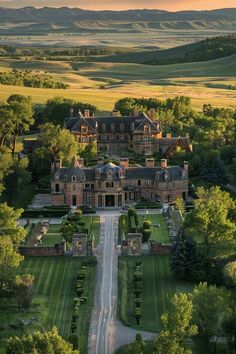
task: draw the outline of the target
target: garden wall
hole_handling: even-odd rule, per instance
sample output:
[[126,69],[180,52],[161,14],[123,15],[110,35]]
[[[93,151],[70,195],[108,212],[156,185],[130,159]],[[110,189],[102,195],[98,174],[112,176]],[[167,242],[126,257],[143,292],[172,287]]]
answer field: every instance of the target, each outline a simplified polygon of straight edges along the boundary
[[66,251],[66,245],[65,241],[62,242],[53,246],[47,247],[38,246],[26,247],[20,247],[20,253],[25,256],[35,256],[35,257],[39,256],[43,256],[47,257],[52,256],[64,256],[64,255]]

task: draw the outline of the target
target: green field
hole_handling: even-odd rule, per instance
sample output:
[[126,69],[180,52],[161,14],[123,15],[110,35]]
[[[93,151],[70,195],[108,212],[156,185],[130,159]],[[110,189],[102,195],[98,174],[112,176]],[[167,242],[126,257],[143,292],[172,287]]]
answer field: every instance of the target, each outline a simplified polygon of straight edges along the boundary
[[[152,225],[151,231],[152,229],[151,240],[156,241],[161,243],[166,244],[170,243],[170,240],[167,225],[164,217],[160,214],[153,215],[151,214],[147,214],[143,215],[139,215],[139,222],[141,226],[144,218],[147,220],[152,222]],[[155,225],[159,224],[161,226],[159,227],[155,227],[154,225],[157,224]]]
[[[119,257],[119,291],[118,312],[118,316],[122,322],[129,326],[140,329],[150,331],[157,332],[161,330],[160,318],[163,312],[170,310],[170,300],[173,294],[177,292],[187,292],[192,290],[193,284],[181,281],[175,281],[169,269],[169,256],[161,256],[135,257]],[[139,260],[143,261],[143,290],[141,310],[142,317],[140,327],[137,327],[135,319],[133,315],[134,308],[133,301],[133,290],[132,286],[133,282],[133,275],[136,261]]]
[[217,106],[235,107],[236,91],[232,88],[236,87],[235,69],[236,61],[236,54],[228,57],[206,62],[165,65],[158,65],[154,66],[150,65],[123,63],[104,63],[88,62],[84,63],[78,62],[35,60],[18,60],[5,58],[0,60],[0,71],[5,71],[13,68],[34,70],[42,73],[47,72],[52,76],[54,80],[60,81],[70,85],[68,90],[34,88],[0,85],[0,92],[1,100],[6,100],[10,94],[15,93],[32,96],[33,102],[42,104],[55,96],[62,96],[80,101],[94,104],[101,110],[109,111],[113,109],[115,102],[119,99],[127,96],[138,97],[154,97],[162,99],[179,95],[186,95],[190,97],[195,108],[200,109],[205,102]]
[[[6,342],[6,338],[12,335],[21,335],[29,332],[34,329],[45,329],[53,326],[57,326],[60,333],[66,340],[70,331],[71,320],[73,311],[73,300],[75,296],[75,288],[76,276],[82,263],[85,259],[63,257],[36,257],[31,257],[24,260],[20,268],[20,272],[27,274],[29,273],[35,275],[33,305],[29,311],[19,311],[16,306],[16,302],[7,300],[7,308],[5,303],[1,298],[0,311],[1,324],[0,329],[1,344],[0,347],[0,353],[4,353],[4,347]],[[95,264],[88,264],[87,278],[84,296],[88,297],[87,303],[82,305],[80,315],[78,330],[78,334],[80,338],[82,354],[86,353],[90,315],[93,302],[93,295],[95,275]],[[29,319],[35,317],[38,321],[27,327],[18,327],[20,319]]]

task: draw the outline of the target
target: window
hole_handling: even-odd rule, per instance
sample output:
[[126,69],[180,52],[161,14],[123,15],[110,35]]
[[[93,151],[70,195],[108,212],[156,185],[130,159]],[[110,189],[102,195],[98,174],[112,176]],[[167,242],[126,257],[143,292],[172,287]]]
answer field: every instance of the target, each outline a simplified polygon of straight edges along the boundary
[[115,124],[113,122],[110,126],[111,131],[114,132],[115,130]]
[[107,178],[110,179],[114,178],[113,177],[113,174],[111,170],[109,170],[107,174]]
[[88,194],[86,198],[86,202],[88,203],[92,203],[92,195],[90,194]]
[[73,191],[76,191],[76,184],[73,184],[73,189],[72,187]]
[[120,131],[123,132],[124,132],[124,123],[122,123],[124,122],[120,123]]
[[150,125],[145,125],[144,128],[144,133],[149,133],[150,131]]
[[86,183],[85,186],[86,189],[89,189],[90,188],[90,184]]
[[81,133],[87,133],[88,130],[86,125],[82,125],[81,128]]
[[67,181],[67,175],[64,176],[64,181]]
[[114,183],[112,182],[107,182],[106,184],[106,188],[113,188],[114,187]]
[[76,176],[72,176],[72,182],[76,182]]
[[138,186],[141,186],[141,180],[138,180]]
[[106,132],[106,124],[103,123],[102,126],[102,131],[105,132]]
[[55,184],[55,187],[56,193],[60,192],[60,185],[59,184]]

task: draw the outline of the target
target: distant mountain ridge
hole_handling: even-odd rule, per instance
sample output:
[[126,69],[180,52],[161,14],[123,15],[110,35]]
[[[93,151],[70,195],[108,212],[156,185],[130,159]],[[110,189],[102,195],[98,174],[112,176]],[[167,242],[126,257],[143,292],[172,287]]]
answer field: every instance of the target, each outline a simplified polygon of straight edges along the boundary
[[39,8],[31,7],[16,9],[0,7],[0,23],[7,23],[5,22],[14,23],[31,22],[55,24],[56,23],[70,23],[82,20],[87,20],[126,21],[198,21],[235,21],[236,17],[236,8],[230,8],[207,11],[187,11],[171,12],[159,10],[139,10],[117,11],[97,11],[85,10],[78,8],[60,7],[62,8],[48,7]]

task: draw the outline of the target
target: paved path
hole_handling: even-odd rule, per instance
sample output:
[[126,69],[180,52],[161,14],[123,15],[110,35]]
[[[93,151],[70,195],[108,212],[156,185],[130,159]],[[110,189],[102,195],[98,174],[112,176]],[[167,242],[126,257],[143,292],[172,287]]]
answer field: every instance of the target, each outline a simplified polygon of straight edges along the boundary
[[88,354],[106,354],[113,353],[114,341],[114,327],[113,323],[115,318],[116,310],[117,286],[117,256],[116,245],[118,221],[118,217],[113,214],[109,214],[107,215],[101,215],[101,225],[100,240],[97,251],[97,259],[98,263],[97,270],[97,280],[95,292],[94,306],[91,320],[89,338],[89,343]]
[[[118,269],[117,265],[118,261],[117,253],[118,225],[119,212],[115,211],[111,212],[101,211],[100,213],[101,223],[100,240],[97,251],[97,259],[98,263],[97,268],[97,276],[94,300],[94,305],[92,313],[88,344],[88,354],[113,354],[117,348],[134,341],[137,330],[127,327],[117,320],[116,319],[118,292],[118,286],[117,277]],[[146,332],[141,332],[145,340],[150,340],[155,338],[155,334]]]

